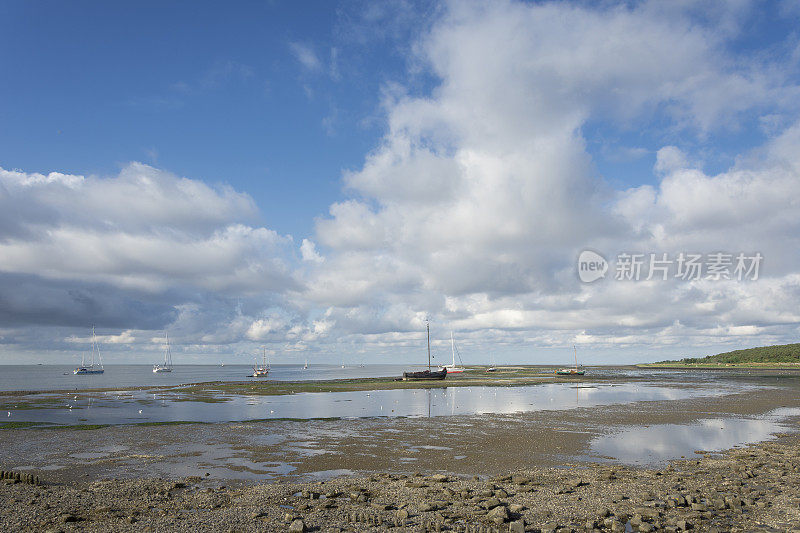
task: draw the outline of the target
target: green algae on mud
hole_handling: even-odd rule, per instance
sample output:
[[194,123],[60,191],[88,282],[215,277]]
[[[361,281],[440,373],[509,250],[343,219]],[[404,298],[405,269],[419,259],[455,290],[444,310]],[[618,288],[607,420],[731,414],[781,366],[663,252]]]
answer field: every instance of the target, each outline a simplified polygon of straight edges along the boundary
[[10,422],[0,422],[0,430],[5,429],[19,429],[36,427],[40,428],[51,425],[47,422],[40,422],[18,421],[12,421]]

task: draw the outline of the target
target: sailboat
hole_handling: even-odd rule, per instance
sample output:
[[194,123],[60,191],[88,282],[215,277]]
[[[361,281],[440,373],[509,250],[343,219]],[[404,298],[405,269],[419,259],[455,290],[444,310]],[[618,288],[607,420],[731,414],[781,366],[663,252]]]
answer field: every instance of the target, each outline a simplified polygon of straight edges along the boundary
[[411,372],[404,372],[402,378],[404,380],[442,380],[446,378],[448,372],[446,368],[441,368],[436,371],[432,371],[430,361],[431,361],[430,348],[430,330],[429,323],[426,323],[427,327],[427,338],[428,360],[428,369],[423,371]]
[[307,370],[308,368],[308,361],[307,358],[303,367],[303,370]]
[[584,375],[585,371],[578,368],[577,357],[577,353],[575,345],[573,345],[575,356],[575,368],[568,367],[559,369],[555,371],[556,376],[557,375],[580,376]]
[[[80,366],[73,371],[73,374],[77,375],[92,374],[103,374],[104,370],[95,331],[95,327],[92,325],[92,336],[91,359],[90,365],[86,366],[84,356],[82,356],[82,361]],[[95,351],[97,354],[99,364],[95,367]]]
[[494,354],[492,354],[491,358],[491,362],[489,367],[487,367],[486,372],[493,372],[497,371]]
[[153,367],[153,373],[162,373],[171,372],[173,367],[172,363],[170,346],[167,332],[165,332],[166,344],[164,356],[164,365],[156,364]]
[[267,377],[269,372],[270,368],[267,362],[266,352],[266,348],[264,346],[263,351],[263,364],[259,366],[258,364],[254,365],[253,369],[253,373],[252,377]]
[[[448,374],[455,373],[462,373],[464,370],[463,366],[460,367],[456,365],[455,359],[456,355],[455,343],[454,342],[453,332],[451,330],[451,342],[452,360],[452,364],[443,366],[447,371]],[[459,353],[459,361],[461,359]],[[461,361],[462,366],[464,361]]]

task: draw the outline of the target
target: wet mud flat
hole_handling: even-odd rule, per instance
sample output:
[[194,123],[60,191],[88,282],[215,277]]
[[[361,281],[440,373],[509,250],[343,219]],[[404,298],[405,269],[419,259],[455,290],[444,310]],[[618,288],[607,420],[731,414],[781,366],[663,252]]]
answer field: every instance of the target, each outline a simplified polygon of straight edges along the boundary
[[693,456],[696,450],[721,450],[771,439],[773,434],[788,431],[800,416],[800,388],[793,386],[752,389],[731,394],[664,401],[652,401],[504,414],[459,415],[422,417],[372,417],[349,419],[277,420],[204,424],[118,425],[86,430],[71,428],[41,429],[5,429],[0,432],[0,469],[32,473],[57,483],[115,478],[179,477],[198,476],[215,480],[250,482],[317,481],[340,475],[367,475],[382,471],[411,474],[416,471],[440,472],[465,476],[495,476],[519,466],[560,466],[590,462],[634,464],[642,465]]
[[377,472],[365,477],[341,477],[319,482],[232,485],[206,478],[106,480],[35,485],[11,480],[0,483],[0,529],[7,531],[330,531],[544,531],[800,531],[800,449],[796,435],[787,435],[771,442],[717,454],[706,454],[698,460],[677,460],[656,469],[592,463],[562,467],[510,468],[506,473],[487,478],[435,473]]
[[[585,531],[800,531],[800,424],[798,387],[794,385],[743,391],[729,395],[501,415],[246,422],[155,426],[123,425],[80,431],[72,429],[13,429],[0,431],[0,469],[40,476],[41,486],[10,480],[0,482],[0,530],[7,531],[288,531]],[[667,437],[682,434],[669,462],[656,452],[669,444]],[[708,426],[726,439],[705,441],[700,430]],[[629,450],[651,449],[652,455],[639,463]],[[597,445],[612,439],[626,444],[617,448]],[[779,423],[764,414],[782,412]],[[748,447],[749,438],[762,442]]]

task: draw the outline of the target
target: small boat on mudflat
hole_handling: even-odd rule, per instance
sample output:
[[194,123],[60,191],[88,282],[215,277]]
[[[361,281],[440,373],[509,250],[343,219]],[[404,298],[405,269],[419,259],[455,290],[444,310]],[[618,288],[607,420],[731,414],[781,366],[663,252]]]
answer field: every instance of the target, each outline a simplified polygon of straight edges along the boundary
[[402,378],[404,380],[444,380],[447,376],[447,368],[441,368],[435,371],[431,370],[431,366],[430,361],[431,361],[430,350],[430,330],[429,323],[427,323],[427,336],[428,358],[428,369],[426,370],[414,372],[404,372]]
[[585,369],[579,369],[577,361],[577,354],[575,346],[573,346],[575,353],[575,368],[568,367],[562,368],[555,371],[555,375],[566,376],[581,376],[585,374]]
[[456,349],[453,334],[451,330],[451,342],[452,360],[452,364],[448,365],[447,364],[442,367],[446,369],[448,374],[459,373],[463,373],[464,371],[463,363],[459,352],[459,359],[461,362],[461,366],[456,365],[455,359],[456,357]]

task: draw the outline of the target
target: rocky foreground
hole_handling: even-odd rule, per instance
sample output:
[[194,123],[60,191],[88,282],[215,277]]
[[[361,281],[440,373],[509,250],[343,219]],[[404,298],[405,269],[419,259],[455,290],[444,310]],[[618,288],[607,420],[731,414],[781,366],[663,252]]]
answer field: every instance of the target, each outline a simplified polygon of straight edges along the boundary
[[367,478],[340,478],[324,482],[299,484],[277,483],[231,487],[197,477],[181,479],[110,480],[67,484],[48,484],[45,478],[37,485],[35,475],[13,477],[0,482],[0,531],[163,531],[184,530],[207,531],[460,531],[464,532],[583,531],[800,531],[800,449],[795,438],[784,437],[781,441],[673,463],[660,471],[598,464],[527,470],[489,479],[452,477],[444,474],[408,475],[380,473]]

